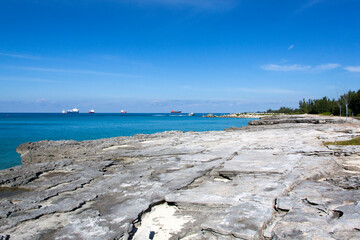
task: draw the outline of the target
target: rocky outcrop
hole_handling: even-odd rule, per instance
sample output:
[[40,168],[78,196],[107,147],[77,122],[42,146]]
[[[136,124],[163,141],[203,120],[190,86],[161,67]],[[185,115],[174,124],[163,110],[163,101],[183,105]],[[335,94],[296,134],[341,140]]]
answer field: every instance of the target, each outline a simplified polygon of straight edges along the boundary
[[330,124],[338,123],[338,124],[347,122],[352,121],[356,122],[358,120],[354,119],[349,119],[337,117],[330,117],[314,115],[307,115],[303,114],[305,115],[277,115],[261,117],[261,119],[259,120],[254,120],[249,122],[249,125],[271,125],[278,124],[291,123],[295,124],[299,123],[316,124],[327,124],[332,123]]
[[215,132],[170,132],[78,142],[74,141],[45,141],[21,144],[17,150],[22,156],[24,165],[0,171],[0,237],[14,239],[216,239],[360,239],[359,221],[360,217],[359,201],[360,149],[356,147],[324,146],[322,141],[346,140],[360,135],[360,123],[344,124],[326,121],[324,124],[302,123],[281,123],[274,125],[261,125]]
[[205,115],[202,117],[209,118],[255,118],[255,119],[266,116],[271,116],[271,114],[255,114],[257,113],[250,114],[236,113],[233,113],[229,114],[221,114],[223,115],[209,114]]

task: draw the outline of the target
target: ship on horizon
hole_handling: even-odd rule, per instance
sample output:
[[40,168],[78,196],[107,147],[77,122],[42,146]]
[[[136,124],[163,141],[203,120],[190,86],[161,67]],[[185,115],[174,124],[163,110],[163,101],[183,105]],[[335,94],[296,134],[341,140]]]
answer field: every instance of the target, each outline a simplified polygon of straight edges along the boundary
[[171,110],[171,113],[174,114],[179,114],[183,112],[181,111],[179,111]]
[[96,111],[92,109],[93,110],[91,110],[87,113],[91,114],[94,114],[95,112]]
[[127,111],[125,110],[121,110],[120,113],[127,113]]
[[62,113],[65,114],[78,114],[79,113],[79,109],[78,108],[74,108],[70,110],[63,110]]

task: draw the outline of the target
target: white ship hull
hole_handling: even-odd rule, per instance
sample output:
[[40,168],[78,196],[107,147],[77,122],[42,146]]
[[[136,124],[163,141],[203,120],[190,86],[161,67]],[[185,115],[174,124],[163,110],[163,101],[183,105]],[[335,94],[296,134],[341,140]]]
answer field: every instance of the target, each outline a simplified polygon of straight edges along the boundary
[[65,114],[78,114],[79,113],[79,109],[75,108],[71,110],[65,110],[67,111],[63,110],[62,113]]

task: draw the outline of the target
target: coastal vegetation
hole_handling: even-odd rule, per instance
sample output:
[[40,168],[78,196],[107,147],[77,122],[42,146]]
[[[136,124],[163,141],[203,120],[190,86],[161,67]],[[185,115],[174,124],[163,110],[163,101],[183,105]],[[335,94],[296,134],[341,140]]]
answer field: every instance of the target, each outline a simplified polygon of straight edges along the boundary
[[274,110],[270,109],[267,110],[267,113],[272,113],[276,114],[280,113],[291,114],[300,114],[300,113],[299,109],[295,109],[287,107],[282,107],[278,110]]
[[324,145],[360,145],[360,137],[355,137],[357,138],[354,138],[350,140],[343,141],[329,142],[324,142]]
[[305,98],[299,101],[299,108],[294,108],[296,109],[286,107],[282,107],[278,110],[273,110],[271,109],[267,110],[267,113],[275,113],[298,114],[305,114],[303,113],[312,114],[330,115],[343,116],[360,116],[360,90],[355,91],[349,91],[340,96],[338,99],[331,99],[326,96],[320,99],[310,99],[306,100]]

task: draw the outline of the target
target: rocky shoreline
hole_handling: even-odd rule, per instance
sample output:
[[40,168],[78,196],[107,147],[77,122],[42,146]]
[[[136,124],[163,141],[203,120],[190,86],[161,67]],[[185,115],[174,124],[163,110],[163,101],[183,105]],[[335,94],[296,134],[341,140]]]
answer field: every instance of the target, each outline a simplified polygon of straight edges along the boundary
[[205,118],[255,118],[268,117],[272,115],[270,114],[250,114],[236,113],[233,113],[229,114],[218,115],[214,114],[209,114],[202,116]]
[[185,240],[200,239],[360,239],[360,146],[323,146],[324,141],[346,140],[360,136],[360,121],[352,119],[312,116],[280,116],[251,122],[248,127],[209,132],[166,132],[149,135],[139,135],[79,142],[73,141],[45,141],[21,144],[17,150],[22,156],[23,165],[0,171],[0,239],[181,239]]

